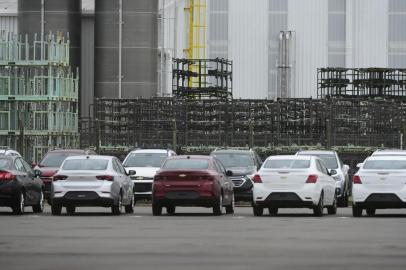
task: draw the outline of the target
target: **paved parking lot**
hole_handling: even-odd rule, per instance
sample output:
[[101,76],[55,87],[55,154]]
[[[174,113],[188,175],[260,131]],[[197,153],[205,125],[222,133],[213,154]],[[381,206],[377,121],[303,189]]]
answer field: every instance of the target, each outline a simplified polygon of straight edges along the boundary
[[150,207],[136,207],[134,214],[117,217],[110,215],[109,209],[97,208],[79,208],[79,212],[73,216],[53,217],[48,206],[44,215],[29,214],[22,216],[12,216],[8,208],[0,208],[0,264],[2,269],[190,269],[367,269],[404,269],[406,265],[406,210],[377,211],[377,217],[352,218],[350,209],[339,209],[337,216],[312,217],[310,210],[283,210],[278,217],[253,217],[251,207],[237,207],[236,214],[213,217],[210,209],[198,208],[178,208],[176,216],[152,217]]

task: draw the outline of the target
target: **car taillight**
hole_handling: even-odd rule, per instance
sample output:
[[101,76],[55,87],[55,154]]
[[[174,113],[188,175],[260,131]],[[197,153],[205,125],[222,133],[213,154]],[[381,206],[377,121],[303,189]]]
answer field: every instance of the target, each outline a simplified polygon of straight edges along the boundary
[[306,183],[316,183],[318,179],[318,176],[316,175],[309,175],[306,181]]
[[353,178],[353,183],[356,184],[362,184],[362,182],[360,176],[356,175],[354,175]]
[[67,176],[63,175],[56,175],[54,176],[53,177],[53,181],[64,180],[68,178]]
[[255,183],[262,183],[262,179],[261,179],[260,175],[256,174],[255,176],[254,174],[253,181]]
[[5,171],[1,172],[0,173],[0,181],[11,181],[16,179],[16,175],[13,174],[9,172],[3,172]]
[[198,180],[199,178],[199,180],[208,181],[214,181],[214,178],[212,176],[206,175],[202,175],[204,176],[199,176]]
[[99,180],[113,181],[114,179],[114,177],[110,175],[100,175],[95,177]]

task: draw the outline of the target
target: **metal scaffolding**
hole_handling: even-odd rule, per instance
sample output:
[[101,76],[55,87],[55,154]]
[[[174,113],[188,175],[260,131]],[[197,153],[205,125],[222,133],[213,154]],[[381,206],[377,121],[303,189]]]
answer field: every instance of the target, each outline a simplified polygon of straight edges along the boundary
[[20,36],[1,33],[0,38],[0,145],[18,149],[28,160],[38,161],[50,148],[58,147],[63,148],[79,147],[78,120],[78,88],[79,78],[71,70],[69,64],[69,40],[65,41],[64,37],[59,32],[55,35],[51,33],[45,37],[44,41],[39,40],[34,35],[34,41],[30,43],[26,35],[24,39]]

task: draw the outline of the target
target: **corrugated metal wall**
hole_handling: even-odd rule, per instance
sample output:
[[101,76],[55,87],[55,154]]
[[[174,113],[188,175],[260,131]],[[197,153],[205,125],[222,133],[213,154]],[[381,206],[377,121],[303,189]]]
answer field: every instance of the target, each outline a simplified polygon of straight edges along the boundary
[[308,98],[310,97],[317,98],[317,68],[326,66],[328,58],[328,47],[326,46],[328,38],[328,1],[322,0],[313,0],[309,1],[297,0],[290,0],[288,4],[288,29],[296,32],[296,48],[295,79],[295,84],[293,97]]
[[18,34],[18,18],[17,14],[13,15],[7,14],[4,15],[0,14],[0,32],[10,32],[16,34]]
[[81,90],[81,117],[89,117],[89,105],[94,103],[94,98],[94,14],[89,14],[82,17],[81,47],[81,68],[80,72],[81,74],[80,80]]
[[389,0],[389,19],[388,48],[388,61],[389,67],[398,68],[406,68],[406,32],[405,28],[406,24],[406,0]]
[[233,96],[236,98],[250,98],[255,99],[260,98],[264,98],[268,96],[268,56],[268,22],[268,0],[256,0],[254,5],[252,1],[240,0],[231,0],[229,3],[229,59],[233,61]]

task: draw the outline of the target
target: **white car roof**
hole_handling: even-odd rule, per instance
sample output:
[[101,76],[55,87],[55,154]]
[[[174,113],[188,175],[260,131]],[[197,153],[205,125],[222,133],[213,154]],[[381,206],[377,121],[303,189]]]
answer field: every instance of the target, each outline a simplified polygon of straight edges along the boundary
[[396,155],[398,156],[381,156],[377,155],[375,156],[371,156],[366,159],[367,160],[406,160],[406,156]]
[[303,151],[298,151],[297,154],[302,154],[300,155],[307,154],[330,154],[334,155],[335,153],[335,151],[327,150],[305,150]]
[[269,160],[278,160],[283,159],[302,160],[309,160],[316,157],[312,156],[308,156],[304,155],[299,156],[295,155],[278,155],[276,156],[271,156],[266,159]]
[[163,149],[137,149],[139,150],[134,150],[130,152],[131,154],[134,153],[165,153],[165,154],[169,152],[171,150]]
[[106,160],[106,159],[110,160],[114,158],[113,156],[94,155],[80,155],[76,156],[70,156],[65,159],[65,161],[75,159],[73,160],[82,159],[91,159]]
[[394,149],[386,149],[384,150],[378,150],[372,153],[372,156],[378,156],[385,155],[383,156],[394,155],[400,156],[402,155],[406,156],[406,150]]

